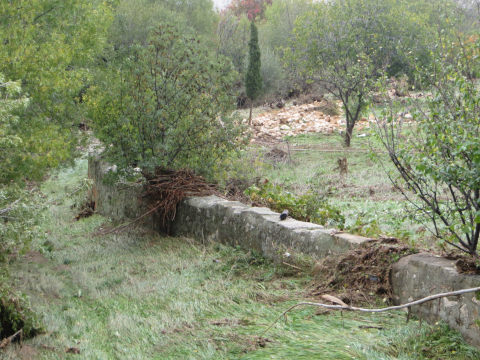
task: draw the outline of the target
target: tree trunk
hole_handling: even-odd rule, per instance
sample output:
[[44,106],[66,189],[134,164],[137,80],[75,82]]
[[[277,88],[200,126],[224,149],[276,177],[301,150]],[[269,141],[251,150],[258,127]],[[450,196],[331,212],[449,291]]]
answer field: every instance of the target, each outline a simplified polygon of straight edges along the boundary
[[250,105],[249,118],[248,125],[251,126],[252,119],[252,115],[253,101],[254,100],[250,99]]
[[353,126],[351,126],[347,123],[345,135],[345,147],[350,147],[351,143],[351,140],[353,132]]

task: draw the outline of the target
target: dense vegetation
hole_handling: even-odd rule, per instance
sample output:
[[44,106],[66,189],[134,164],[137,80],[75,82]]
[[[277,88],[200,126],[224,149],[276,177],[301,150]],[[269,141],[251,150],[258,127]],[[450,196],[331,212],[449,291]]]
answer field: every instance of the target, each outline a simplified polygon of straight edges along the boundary
[[[93,136],[103,143],[105,157],[118,165],[118,175],[129,175],[139,166],[146,173],[159,168],[189,168],[213,181],[227,184],[232,176],[252,181],[251,167],[243,162],[249,133],[246,125],[234,110],[247,105],[246,98],[257,104],[309,94],[328,95],[341,102],[346,123],[344,142],[347,147],[353,143],[355,124],[371,111],[377,110],[380,137],[393,165],[391,179],[410,201],[416,221],[430,227],[436,238],[476,256],[480,231],[480,154],[479,145],[480,7],[478,0],[336,0],[320,2],[309,0],[232,0],[227,9],[215,11],[211,0],[4,0],[0,4],[0,179],[0,294],[7,262],[25,250],[30,241],[46,236],[40,225],[42,210],[47,205],[37,187],[52,169],[69,165],[86,153],[86,146]],[[251,187],[249,193],[264,197],[279,209],[286,206],[303,219],[350,228],[338,208],[315,191],[299,195],[286,194],[276,184],[266,187]],[[403,79],[407,88],[428,93],[426,99],[413,104],[373,103],[372,98],[387,91],[391,77]],[[397,114],[406,111],[412,112],[415,127],[399,127]]]

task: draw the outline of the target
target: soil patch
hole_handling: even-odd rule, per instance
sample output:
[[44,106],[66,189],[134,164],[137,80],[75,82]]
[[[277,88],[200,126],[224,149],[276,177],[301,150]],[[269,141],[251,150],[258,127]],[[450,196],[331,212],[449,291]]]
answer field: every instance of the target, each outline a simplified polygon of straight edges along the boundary
[[24,257],[27,262],[39,264],[44,264],[48,262],[48,260],[44,255],[37,251],[30,251],[26,253]]
[[402,257],[413,253],[409,247],[399,244],[397,240],[392,238],[369,241],[358,248],[352,250],[341,256],[329,256],[317,264],[314,270],[318,278],[309,293],[311,296],[318,297],[327,294],[336,296],[347,304],[368,303],[375,303],[380,296],[389,303],[392,299],[392,289],[390,281],[391,266]]

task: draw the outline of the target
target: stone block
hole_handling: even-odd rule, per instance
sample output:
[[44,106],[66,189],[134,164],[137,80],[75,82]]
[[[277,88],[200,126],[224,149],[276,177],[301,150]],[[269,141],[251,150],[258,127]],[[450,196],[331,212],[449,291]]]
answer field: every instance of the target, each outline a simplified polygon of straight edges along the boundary
[[[401,259],[392,267],[391,280],[394,293],[394,301],[397,305],[415,300],[434,294],[476,287],[480,287],[480,275],[473,275],[459,274],[456,268],[454,260],[450,260],[429,254],[414,254]],[[412,307],[412,312],[431,323],[443,320],[451,327],[461,332],[467,342],[480,348],[480,293],[470,293],[462,295],[443,298]]]

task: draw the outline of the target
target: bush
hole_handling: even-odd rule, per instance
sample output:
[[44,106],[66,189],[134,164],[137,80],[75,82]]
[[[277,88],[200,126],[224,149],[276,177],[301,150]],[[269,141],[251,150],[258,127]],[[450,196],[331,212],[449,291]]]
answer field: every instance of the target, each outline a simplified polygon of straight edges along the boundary
[[289,215],[298,220],[310,222],[322,225],[328,225],[343,229],[345,224],[345,219],[340,210],[331,205],[322,197],[318,194],[310,192],[300,196],[296,196],[289,192],[284,191],[279,185],[275,185],[266,180],[259,186],[253,186],[247,189],[244,193],[253,201],[263,203],[275,211],[281,212],[285,210],[289,210]]
[[41,206],[33,201],[32,192],[23,190],[14,184],[9,186],[0,186],[0,268],[5,264],[9,256],[21,253],[27,248],[29,244],[36,234],[36,226],[39,220],[38,214],[41,210]]
[[175,21],[178,27],[184,29],[193,29],[197,35],[207,40],[211,35],[215,28],[217,17],[210,0],[197,0],[193,1],[185,0],[165,0],[161,1],[143,0],[120,0],[115,10],[115,15],[113,23],[109,31],[110,40],[116,49],[128,48],[136,44],[140,44],[144,45],[148,43],[149,34],[161,23],[167,21]]
[[145,172],[152,172],[155,167],[172,168],[188,168],[208,176],[217,161],[221,160],[231,151],[239,148],[243,140],[241,127],[231,115],[234,103],[232,91],[235,74],[230,63],[220,58],[214,59],[203,45],[193,36],[187,35],[182,31],[171,25],[161,25],[151,36],[149,45],[145,47],[137,47],[135,53],[124,62],[120,68],[110,68],[111,76],[106,78],[103,88],[92,89],[88,100],[92,105],[95,135],[106,145],[105,155],[120,168],[126,169],[131,166],[141,167]]
[[289,89],[285,87],[286,77],[285,71],[282,66],[280,59],[276,53],[272,50],[267,47],[263,49],[261,56],[261,77],[263,80],[263,91],[265,94],[269,94],[286,95],[286,93]]
[[[32,337],[42,331],[42,328],[35,314],[30,309],[30,305],[27,299],[24,295],[20,295],[10,290],[2,284],[0,287],[0,340],[12,335],[21,329],[23,337],[27,338]],[[0,273],[0,279],[4,284],[4,279]]]
[[237,17],[229,12],[225,12],[221,16],[216,33],[218,45],[217,46],[217,53],[230,59],[242,79],[245,75],[247,66],[248,42],[250,37],[250,24],[248,18],[244,16]]

